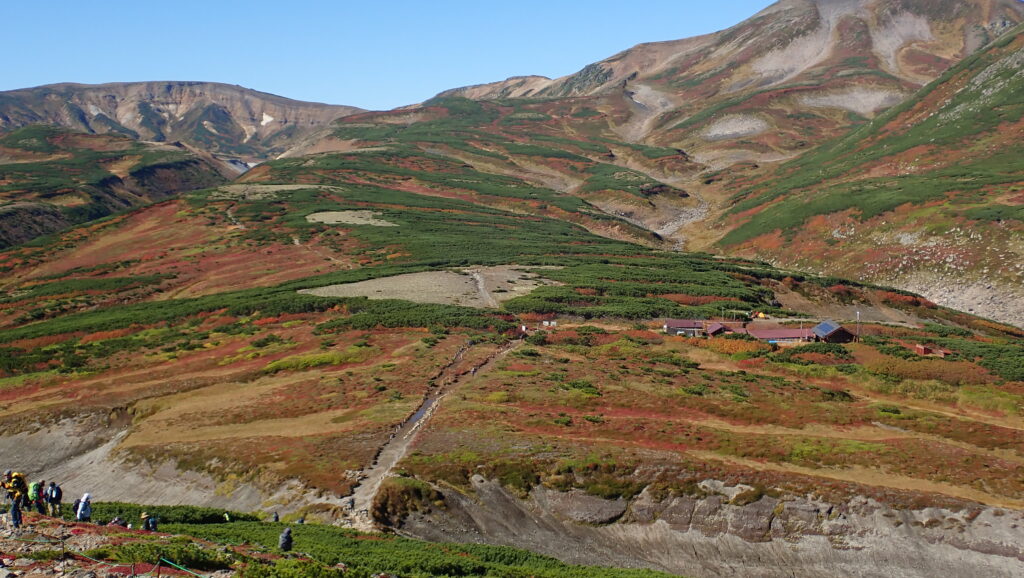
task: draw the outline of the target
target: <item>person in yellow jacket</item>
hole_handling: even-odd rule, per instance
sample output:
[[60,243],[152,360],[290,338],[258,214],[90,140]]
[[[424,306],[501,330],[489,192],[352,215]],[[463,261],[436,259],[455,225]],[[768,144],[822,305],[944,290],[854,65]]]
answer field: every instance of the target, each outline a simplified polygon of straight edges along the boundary
[[7,492],[8,497],[11,501],[10,518],[12,526],[16,529],[20,527],[22,523],[22,519],[20,507],[22,502],[27,499],[28,486],[22,473],[6,470],[3,475],[2,486]]

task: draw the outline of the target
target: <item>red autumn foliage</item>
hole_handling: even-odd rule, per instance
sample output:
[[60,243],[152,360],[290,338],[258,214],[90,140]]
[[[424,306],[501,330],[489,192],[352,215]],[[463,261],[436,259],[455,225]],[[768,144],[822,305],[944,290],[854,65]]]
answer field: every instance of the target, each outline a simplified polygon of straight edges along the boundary
[[644,330],[628,330],[621,332],[621,335],[631,339],[651,344],[659,344],[664,342],[664,336],[655,332]]
[[922,297],[897,293],[888,291],[878,291],[877,295],[883,302],[899,306],[918,307],[923,307],[933,309],[937,308],[936,304]]
[[506,366],[506,371],[519,372],[528,372],[533,371],[536,369],[534,366],[526,364],[520,364],[514,363]]
[[564,344],[581,343],[581,337],[575,330],[564,330],[551,333],[547,336],[547,341],[552,344]]
[[848,286],[841,284],[831,286],[826,289],[834,295],[843,298],[849,298],[855,296],[855,290]]
[[687,338],[686,342],[690,345],[711,350],[722,354],[729,355],[741,353],[770,352],[772,347],[769,344],[756,341],[751,341],[735,339],[717,338],[706,339],[702,338]]
[[85,335],[80,340],[80,344],[85,344],[109,339],[113,339],[126,336],[138,330],[134,328],[124,328],[122,329],[96,332]]
[[81,333],[66,334],[50,335],[34,338],[14,341],[9,343],[8,346],[28,350],[64,342],[70,340]]
[[554,319],[555,316],[551,314],[539,313],[524,313],[520,315],[519,314],[518,319],[524,322],[533,323],[548,320]]

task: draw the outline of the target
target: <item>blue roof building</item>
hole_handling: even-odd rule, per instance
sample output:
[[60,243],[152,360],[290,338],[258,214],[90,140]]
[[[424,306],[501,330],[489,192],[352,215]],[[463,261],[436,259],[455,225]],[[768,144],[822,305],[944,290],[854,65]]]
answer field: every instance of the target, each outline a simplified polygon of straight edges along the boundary
[[830,343],[846,343],[854,341],[854,335],[837,322],[831,320],[827,320],[820,323],[811,330],[817,340]]

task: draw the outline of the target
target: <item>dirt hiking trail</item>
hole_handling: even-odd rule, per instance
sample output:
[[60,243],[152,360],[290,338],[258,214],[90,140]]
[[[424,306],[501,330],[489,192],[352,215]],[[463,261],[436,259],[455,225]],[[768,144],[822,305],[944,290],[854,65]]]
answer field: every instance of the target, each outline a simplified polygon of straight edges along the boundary
[[414,413],[397,427],[388,441],[380,448],[372,465],[358,476],[361,480],[345,503],[347,514],[345,521],[352,527],[362,531],[373,532],[378,530],[370,514],[374,499],[384,479],[390,475],[394,467],[406,454],[422,426],[428,422],[446,395],[469,377],[475,376],[478,371],[486,371],[496,362],[520,345],[523,341],[517,340],[499,348],[481,362],[472,366],[467,372],[457,369],[458,363],[472,346],[468,345],[460,349],[453,358],[437,375],[432,381],[435,385],[428,390],[423,401]]

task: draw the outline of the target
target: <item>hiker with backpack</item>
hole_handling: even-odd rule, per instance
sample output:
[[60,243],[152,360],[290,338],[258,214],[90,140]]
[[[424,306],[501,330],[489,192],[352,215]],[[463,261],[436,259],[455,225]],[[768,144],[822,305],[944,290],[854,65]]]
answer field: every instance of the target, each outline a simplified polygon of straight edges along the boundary
[[82,498],[78,501],[75,513],[76,513],[76,520],[82,522],[91,522],[91,494],[85,493]]
[[279,549],[285,552],[291,551],[293,544],[293,539],[291,533],[291,528],[285,528],[282,532],[279,537]]
[[10,470],[6,470],[3,475],[2,486],[7,492],[8,498],[11,499],[10,517],[11,525],[16,529],[20,527],[22,523],[22,517],[20,507],[22,502],[26,497],[28,490],[23,474]]
[[32,508],[34,506],[38,513],[42,515],[47,514],[43,494],[46,488],[46,484],[45,480],[40,480],[40,481],[29,484],[28,495],[28,508]]
[[143,512],[140,517],[142,521],[142,529],[147,531],[156,532],[157,530],[157,520],[155,516],[151,516],[147,513]]
[[50,516],[57,517],[61,517],[62,488],[54,482],[52,480],[45,491],[44,496]]

